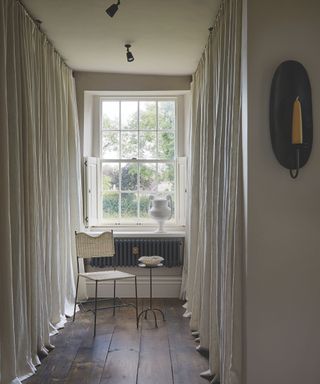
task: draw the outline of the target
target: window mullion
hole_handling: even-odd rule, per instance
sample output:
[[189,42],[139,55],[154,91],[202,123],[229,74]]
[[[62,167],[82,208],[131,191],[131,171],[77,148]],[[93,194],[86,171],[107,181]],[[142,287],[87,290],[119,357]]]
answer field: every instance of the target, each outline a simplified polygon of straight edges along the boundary
[[122,125],[120,124],[122,124],[121,117],[121,101],[119,101],[119,128],[118,126],[119,132],[119,159],[122,159],[122,134],[121,136],[122,131],[121,129]]
[[118,125],[119,133],[119,157],[118,161],[119,167],[119,199],[118,216],[118,220],[121,221],[121,215],[122,197],[122,165],[121,161],[122,157],[122,133],[121,126],[122,128],[121,110],[122,104],[121,106],[121,101],[119,101],[119,127]]
[[156,156],[158,160],[159,158],[159,129],[158,112],[158,100],[156,103]]
[[140,151],[140,101],[138,101],[137,125],[138,133],[137,132],[138,138],[138,165],[137,163],[138,169],[138,174],[137,193],[137,213],[138,217],[137,218],[139,222],[140,218],[140,163],[139,161],[141,156]]
[[137,175],[138,179],[137,186],[137,206],[138,222],[140,219],[140,164],[139,160],[137,164],[138,170]]
[[139,159],[141,160],[133,159],[127,159],[123,160],[115,159],[101,159],[101,162],[118,163],[116,162],[131,163],[135,163],[139,162],[146,163],[156,163],[154,162],[163,163],[169,163],[174,164],[175,162],[175,160],[168,160],[160,159],[154,158],[156,159]]
[[100,124],[100,133],[99,137],[100,145],[100,151],[99,155],[101,159],[102,158],[103,152],[102,146],[103,146],[102,134],[103,132],[103,118],[102,109],[103,111],[102,104],[102,100],[100,100],[99,108]]

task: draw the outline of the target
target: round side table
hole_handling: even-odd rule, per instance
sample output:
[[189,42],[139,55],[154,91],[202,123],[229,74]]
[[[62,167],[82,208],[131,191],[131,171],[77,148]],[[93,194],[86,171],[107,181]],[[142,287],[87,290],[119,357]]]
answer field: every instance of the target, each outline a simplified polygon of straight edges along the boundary
[[155,265],[148,265],[141,263],[137,265],[142,268],[146,268],[149,269],[149,284],[150,288],[149,301],[149,307],[141,311],[139,315],[138,316],[138,326],[141,317],[144,313],[146,319],[147,319],[147,315],[149,311],[153,313],[156,328],[158,327],[157,320],[156,311],[160,312],[164,322],[165,320],[164,314],[161,309],[155,308],[153,307],[152,286],[152,271],[154,268],[158,268],[163,266],[163,264],[162,263]]

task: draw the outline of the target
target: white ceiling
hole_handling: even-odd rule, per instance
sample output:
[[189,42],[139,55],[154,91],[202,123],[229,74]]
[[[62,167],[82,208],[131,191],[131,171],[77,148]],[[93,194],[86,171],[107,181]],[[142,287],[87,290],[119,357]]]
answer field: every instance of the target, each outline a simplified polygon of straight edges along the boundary
[[[120,73],[159,74],[172,75],[185,75],[193,73],[198,63],[206,42],[208,34],[208,28],[212,25],[217,9],[219,0],[122,0],[117,13],[111,19],[104,10],[117,0],[22,0],[26,7],[34,17],[42,21],[41,28],[47,35],[70,67],[75,70]],[[135,58],[135,62],[127,63],[125,53],[124,43],[132,43],[131,50]]]

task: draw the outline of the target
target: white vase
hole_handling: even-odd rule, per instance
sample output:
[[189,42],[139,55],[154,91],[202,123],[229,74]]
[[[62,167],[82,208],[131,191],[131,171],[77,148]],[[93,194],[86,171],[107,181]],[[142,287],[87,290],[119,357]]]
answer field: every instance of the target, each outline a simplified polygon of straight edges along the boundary
[[169,194],[166,198],[162,198],[151,196],[150,197],[150,205],[149,212],[150,216],[158,222],[159,228],[155,231],[161,233],[165,232],[164,229],[164,224],[166,220],[170,220],[172,216],[172,199],[170,195]]

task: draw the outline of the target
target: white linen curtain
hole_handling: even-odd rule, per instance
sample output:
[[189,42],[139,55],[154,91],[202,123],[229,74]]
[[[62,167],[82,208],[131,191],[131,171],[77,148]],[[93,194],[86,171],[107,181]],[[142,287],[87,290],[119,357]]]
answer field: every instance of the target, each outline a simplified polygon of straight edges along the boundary
[[0,284],[1,300],[0,323],[0,384],[16,383],[34,372],[39,361],[38,352],[47,353],[50,348],[50,334],[64,323],[65,315],[71,315],[74,295],[74,230],[79,230],[81,213],[80,156],[74,81],[71,70],[66,66],[51,44],[39,30],[19,2],[12,0],[2,0],[0,4],[0,175],[1,179],[0,198],[0,237],[1,253]]
[[242,7],[241,0],[223,0],[213,30],[209,37],[207,45],[193,78],[192,95],[192,118],[190,144],[189,212],[187,238],[187,260],[183,276],[184,295],[187,299],[187,315],[191,315],[190,326],[192,330],[200,332],[200,347],[209,351],[209,367],[208,376],[213,383],[220,382],[224,384],[240,384],[242,380],[242,275],[243,255],[242,212],[242,193],[241,180],[242,176],[241,153],[241,100],[240,93],[241,53],[241,27]]

